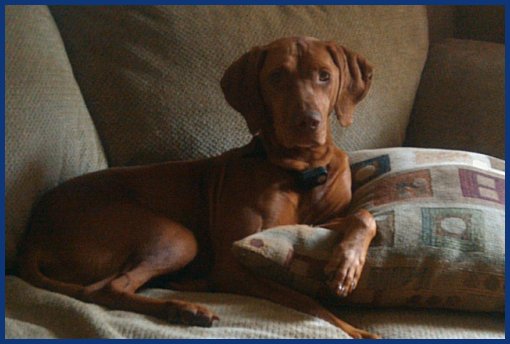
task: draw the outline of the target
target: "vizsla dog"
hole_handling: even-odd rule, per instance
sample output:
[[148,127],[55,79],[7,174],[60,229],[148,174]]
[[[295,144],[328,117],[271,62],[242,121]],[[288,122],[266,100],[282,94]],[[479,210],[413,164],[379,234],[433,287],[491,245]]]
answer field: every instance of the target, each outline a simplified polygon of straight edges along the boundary
[[205,279],[207,290],[240,294],[263,298],[324,319],[356,338],[374,338],[378,336],[356,328],[339,319],[314,299],[244,270],[233,257],[231,247],[233,242],[256,232],[278,225],[301,224],[319,225],[343,233],[325,271],[332,294],[346,297],[355,287],[360,277],[368,247],[376,231],[375,221],[365,209],[346,217],[344,213],[351,200],[351,177],[347,155],[333,144],[328,118],[335,113],[343,127],[351,124],[355,105],[364,98],[371,84],[372,68],[365,58],[333,42],[326,42],[307,37],[281,38],[265,46],[253,48],[232,64],[225,73],[221,83],[227,102],[245,117],[253,139],[248,145],[209,159],[180,162],[170,162],[137,167],[113,168],[74,178],[45,194],[34,209],[30,227],[19,249],[19,275],[36,286],[115,309],[137,312],[177,323],[198,326],[211,326],[218,317],[206,307],[177,300],[159,300],[135,294],[139,288],[156,277],[167,276],[177,288],[190,290],[196,280]]

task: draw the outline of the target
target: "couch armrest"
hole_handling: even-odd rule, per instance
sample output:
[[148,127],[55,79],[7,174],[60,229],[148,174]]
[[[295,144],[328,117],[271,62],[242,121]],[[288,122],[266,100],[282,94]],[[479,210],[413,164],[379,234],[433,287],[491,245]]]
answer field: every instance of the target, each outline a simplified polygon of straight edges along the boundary
[[420,85],[417,93],[412,116],[405,141],[405,146],[442,148],[475,151],[504,159],[505,111],[505,89],[504,85],[505,69],[505,48],[503,44],[465,40],[449,39],[431,47]]

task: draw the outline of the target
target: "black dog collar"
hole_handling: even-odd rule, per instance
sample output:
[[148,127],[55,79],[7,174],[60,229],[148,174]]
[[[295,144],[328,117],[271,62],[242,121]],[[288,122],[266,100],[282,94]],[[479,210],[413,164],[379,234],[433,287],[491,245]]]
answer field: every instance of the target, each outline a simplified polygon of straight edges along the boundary
[[300,172],[296,172],[296,181],[299,188],[308,190],[320,185],[324,184],[327,180],[328,176],[328,171],[326,167],[321,166],[316,168],[310,169]]

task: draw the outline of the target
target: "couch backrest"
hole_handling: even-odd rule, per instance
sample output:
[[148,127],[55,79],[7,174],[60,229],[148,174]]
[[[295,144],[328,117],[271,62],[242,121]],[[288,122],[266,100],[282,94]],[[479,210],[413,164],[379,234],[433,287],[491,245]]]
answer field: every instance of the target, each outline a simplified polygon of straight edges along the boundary
[[46,6],[6,6],[6,68],[5,141],[6,233],[6,268],[13,267],[16,246],[26,227],[33,203],[42,192],[69,178],[91,171],[106,167],[106,161],[94,127],[72,72],[59,32],[49,11]]
[[105,150],[111,166],[210,156],[247,142],[250,136],[242,117],[226,104],[219,86],[219,80],[229,64],[252,46],[266,43],[281,36],[307,35],[336,40],[368,58],[375,66],[375,81],[367,99],[359,106],[353,126],[345,131],[334,125],[335,141],[346,150],[401,145],[427,51],[427,22],[425,8],[421,6],[251,6],[75,7],[52,7],[50,12],[46,6],[6,6],[6,209],[6,267],[13,267],[16,246],[26,227],[33,204],[44,191],[72,177],[106,167]]
[[335,122],[334,133],[336,143],[347,150],[393,146],[402,144],[427,51],[428,45],[426,9],[422,6],[165,6],[141,7],[69,7],[55,6],[51,9],[65,43],[74,72],[99,133],[111,165],[126,165],[168,160],[197,158],[213,155],[248,142],[250,137],[242,117],[229,107],[222,95],[219,83],[224,71],[232,61],[255,45],[261,45],[283,36],[308,35],[327,40],[332,39],[364,55],[375,67],[374,82],[368,96],[357,109],[353,126],[343,130]]

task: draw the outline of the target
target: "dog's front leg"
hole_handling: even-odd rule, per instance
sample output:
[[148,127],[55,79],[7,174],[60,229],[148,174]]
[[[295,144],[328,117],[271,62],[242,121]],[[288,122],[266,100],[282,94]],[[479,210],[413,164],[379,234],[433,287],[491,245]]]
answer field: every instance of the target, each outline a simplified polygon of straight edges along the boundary
[[372,215],[367,210],[361,210],[353,214],[342,218],[334,219],[327,223],[318,226],[334,230],[341,234],[341,239],[325,267],[325,273],[329,278],[328,283],[331,289],[336,295],[344,297],[350,294],[356,287],[362,272],[369,246],[376,233],[376,223]]

